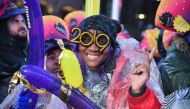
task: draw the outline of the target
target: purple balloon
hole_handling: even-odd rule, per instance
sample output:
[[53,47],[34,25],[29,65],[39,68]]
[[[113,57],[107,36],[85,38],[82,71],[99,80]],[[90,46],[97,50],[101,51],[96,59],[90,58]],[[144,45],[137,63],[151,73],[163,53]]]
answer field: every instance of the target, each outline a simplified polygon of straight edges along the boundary
[[[26,80],[33,86],[37,88],[45,88],[46,90],[59,97],[60,95],[60,91],[62,84],[61,80],[60,80],[54,75],[48,72],[43,69],[33,65],[24,65],[20,70],[21,73]],[[64,101],[68,103],[76,109],[100,109],[99,107],[88,98],[85,96],[79,91],[73,88],[72,87],[71,94],[68,101]],[[63,101],[65,100],[64,98]]]
[[43,68],[44,64],[44,33],[42,17],[41,10],[39,2],[39,0],[25,0],[23,3],[24,6],[26,11],[27,24],[29,29],[29,60],[29,64],[35,65],[40,67]]
[[26,80],[33,86],[39,89],[41,88],[45,88],[45,89],[53,94],[58,95],[59,95],[61,86],[62,84],[61,80],[60,80],[54,75],[50,73],[39,67],[32,65],[26,65],[24,66],[20,69],[20,71],[21,73]]
[[[30,64],[38,66],[42,68],[44,67],[44,34],[42,18],[41,10],[39,2],[39,0],[23,0],[23,6],[25,7],[26,13],[27,23],[29,30],[29,38],[30,42],[29,49],[29,62]],[[34,94],[33,92],[29,91],[27,94],[28,97],[32,99],[33,102],[32,103],[33,109],[34,109],[37,102],[38,96],[38,94]]]

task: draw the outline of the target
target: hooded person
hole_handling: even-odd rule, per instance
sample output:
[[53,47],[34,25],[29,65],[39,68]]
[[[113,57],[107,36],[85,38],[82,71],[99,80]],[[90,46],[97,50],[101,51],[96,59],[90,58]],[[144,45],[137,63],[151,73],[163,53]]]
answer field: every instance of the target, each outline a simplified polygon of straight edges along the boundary
[[[6,0],[1,1],[5,3],[6,4],[0,4],[4,6],[0,11],[2,12],[0,18],[0,43],[0,88],[1,88],[0,93],[0,102],[7,96],[8,92],[8,85],[10,80],[14,73],[15,72],[23,65],[26,63],[27,59],[26,60],[27,54],[27,28],[25,16],[25,9],[20,7],[17,7],[14,3],[10,2],[6,2],[8,1]],[[7,8],[4,7],[8,6],[7,7]]]
[[[86,18],[81,22],[78,28],[73,28],[71,34],[71,42],[77,44],[76,54],[77,54],[81,67],[83,75],[84,81],[84,85],[86,89],[86,96],[102,108],[112,109],[125,108],[134,108],[138,109],[142,107],[148,109],[153,109],[151,108],[160,109],[160,104],[158,100],[155,96],[152,90],[146,87],[147,80],[149,80],[150,64],[152,57],[154,49],[151,53],[150,59],[143,49],[143,56],[139,59],[143,58],[145,63],[141,63],[137,62],[133,70],[133,73],[129,74],[129,69],[131,65],[128,57],[120,47],[116,40],[117,35],[121,30],[120,24],[116,21],[109,18],[103,15],[95,15]],[[127,42],[131,44],[127,47],[128,50],[134,48],[132,44],[132,40]],[[126,38],[127,40],[131,38]]]
[[163,108],[180,109],[185,109],[189,108],[190,98],[189,91],[190,93],[190,73],[189,75],[190,69],[189,70],[190,61],[190,57],[189,53],[190,49],[190,16],[189,12],[190,8],[190,1],[186,0],[174,0],[176,1],[170,0],[165,0],[161,1],[159,6],[157,10],[155,21],[155,25],[163,29],[165,29],[176,32],[178,33],[173,38],[171,46],[168,48],[161,73],[162,73],[163,86],[165,95],[167,95],[164,101],[164,103]]

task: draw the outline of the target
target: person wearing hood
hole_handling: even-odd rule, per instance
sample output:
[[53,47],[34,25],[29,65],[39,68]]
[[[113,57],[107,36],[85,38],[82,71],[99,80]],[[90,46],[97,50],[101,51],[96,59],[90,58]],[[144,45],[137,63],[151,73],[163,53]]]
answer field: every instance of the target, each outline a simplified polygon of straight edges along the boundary
[[[25,12],[24,8],[17,7],[14,3],[10,2],[8,2],[7,8],[4,9],[4,7],[1,8],[2,14],[0,17],[0,62],[0,102],[7,96],[8,92],[8,85],[11,78],[16,71],[19,70],[20,67],[26,63],[27,59],[26,60],[27,54],[27,30],[28,32],[27,28],[25,16]],[[6,6],[6,4],[5,4],[1,6]],[[3,2],[7,3],[6,0]]]

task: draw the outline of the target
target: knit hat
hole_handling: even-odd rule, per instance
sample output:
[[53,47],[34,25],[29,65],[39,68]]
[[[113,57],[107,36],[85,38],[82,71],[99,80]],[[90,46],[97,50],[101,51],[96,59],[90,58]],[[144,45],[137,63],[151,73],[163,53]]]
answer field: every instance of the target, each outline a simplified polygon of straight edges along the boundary
[[[58,43],[57,39],[48,39],[50,40],[46,40],[45,43],[45,54],[47,54],[47,53],[55,48],[61,48],[59,44],[58,45],[59,41]],[[67,49],[71,49],[69,41],[65,39],[60,40],[63,41],[65,49],[66,48]]]
[[190,8],[190,0],[161,0],[160,4],[157,10],[155,21],[155,25],[163,29],[172,30],[172,31],[184,33],[190,31],[190,12],[189,14]]
[[68,40],[69,38],[69,33],[68,28],[65,22],[60,18],[56,16],[50,15],[45,15],[47,16],[43,16],[44,33],[45,38],[44,36],[45,41],[46,40],[51,39],[64,39]]
[[[23,14],[25,14],[25,9],[22,7],[17,7],[15,3],[11,2],[9,3],[9,1],[5,0],[4,3],[5,3],[3,7],[1,8],[0,12],[2,15],[1,14],[0,19],[3,19],[8,18],[12,16]],[[6,6],[8,2],[9,4],[7,8]],[[5,9],[6,8],[6,11]]]
[[92,29],[99,30],[103,32],[109,36],[112,42],[116,42],[117,32],[118,34],[121,30],[121,27],[119,23],[120,22],[118,22],[115,20],[113,20],[103,15],[96,15],[88,17],[81,22],[79,26],[79,27],[81,30],[82,31],[86,31],[90,29]]
[[50,51],[55,48],[58,48],[59,46],[56,40],[52,39],[48,39],[50,40],[46,40],[45,43],[45,54],[46,54]]

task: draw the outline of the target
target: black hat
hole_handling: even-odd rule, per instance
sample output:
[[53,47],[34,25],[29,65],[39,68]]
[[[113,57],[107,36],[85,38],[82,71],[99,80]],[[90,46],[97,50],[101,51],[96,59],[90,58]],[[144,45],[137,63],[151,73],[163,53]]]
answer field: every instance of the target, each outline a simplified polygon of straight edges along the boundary
[[121,31],[121,27],[118,21],[111,19],[110,18],[103,15],[96,15],[88,17],[81,22],[79,26],[79,28],[83,31],[85,31],[91,29],[99,30],[103,32],[109,36],[111,40],[115,42],[117,34],[118,33]]
[[59,46],[56,40],[52,39],[48,39],[50,40],[46,40],[45,43],[45,54],[46,54],[50,51],[55,48],[58,48]]
[[[50,40],[46,40],[45,43],[45,54],[46,54],[50,51],[56,48],[60,48],[59,44],[58,44],[57,40],[53,39],[48,39]],[[66,49],[70,49],[70,45],[68,40],[64,39],[62,39],[62,40],[64,44],[64,46]]]

